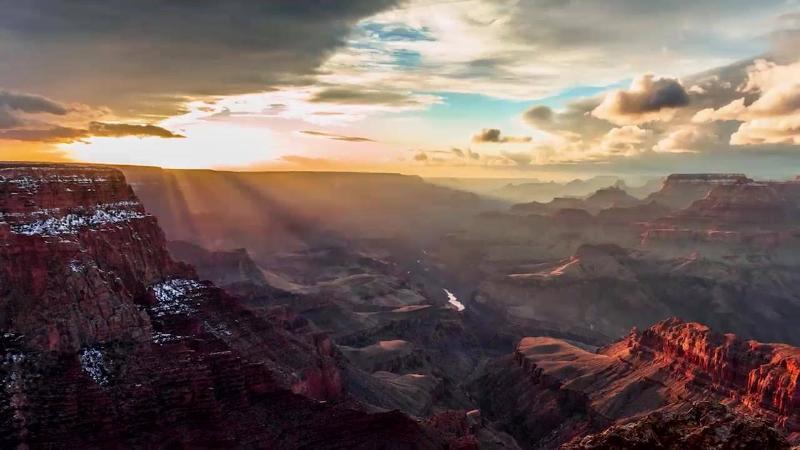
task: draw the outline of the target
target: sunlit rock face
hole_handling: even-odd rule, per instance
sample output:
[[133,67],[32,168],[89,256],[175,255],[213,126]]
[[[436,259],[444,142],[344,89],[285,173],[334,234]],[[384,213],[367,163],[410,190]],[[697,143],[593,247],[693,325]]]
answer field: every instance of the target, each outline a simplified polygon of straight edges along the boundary
[[[341,375],[341,360],[328,338],[304,328],[304,322],[286,311],[252,313],[238,300],[208,282],[199,280],[191,266],[173,261],[167,251],[164,236],[155,218],[147,213],[119,171],[103,167],[22,164],[0,166],[0,321],[3,330],[0,340],[0,444],[4,447],[215,447],[302,448],[325,442],[343,448],[383,445],[414,445],[420,448],[441,448],[447,441],[436,432],[399,413],[367,414],[348,398]],[[318,402],[331,400],[344,401],[334,406]]]
[[[610,428],[608,433],[623,433],[615,424],[634,420],[632,427],[644,427],[649,423],[665,432],[664,424],[675,418],[671,412],[697,400],[726,403],[730,409],[708,405],[687,406],[705,411],[686,424],[687,429],[702,430],[705,422],[737,424],[734,435],[704,436],[703,440],[770,442],[781,448],[788,448],[784,435],[794,440],[800,427],[797,415],[798,388],[797,368],[800,361],[800,349],[780,344],[763,344],[713,332],[703,325],[669,319],[641,332],[633,331],[628,337],[595,352],[558,339],[540,337],[523,339],[513,354],[490,365],[478,382],[484,413],[501,423],[526,446],[556,447],[560,443],[575,439],[569,448],[581,448],[599,437],[583,441],[581,437]],[[635,419],[659,410],[660,418]]]

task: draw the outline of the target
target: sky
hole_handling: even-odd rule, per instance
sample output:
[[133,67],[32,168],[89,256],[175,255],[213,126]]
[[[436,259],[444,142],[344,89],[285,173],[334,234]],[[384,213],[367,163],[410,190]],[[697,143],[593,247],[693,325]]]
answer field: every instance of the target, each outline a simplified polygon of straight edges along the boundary
[[800,6],[796,0],[604,0],[226,0],[0,0],[0,160],[78,161],[242,170],[333,170],[399,172],[426,176],[566,178],[594,174],[664,174],[674,172],[733,171],[768,177],[788,177],[800,172]]

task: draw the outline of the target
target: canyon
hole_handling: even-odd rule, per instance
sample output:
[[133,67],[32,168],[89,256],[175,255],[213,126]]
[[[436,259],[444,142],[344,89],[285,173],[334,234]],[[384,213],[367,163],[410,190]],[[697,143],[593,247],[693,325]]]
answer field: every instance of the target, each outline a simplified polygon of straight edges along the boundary
[[251,312],[239,299],[197,277],[194,267],[173,261],[167,250],[164,235],[153,216],[147,214],[120,171],[108,168],[76,166],[4,166],[0,168],[0,199],[3,217],[0,284],[2,288],[3,355],[0,373],[4,381],[0,407],[3,446],[61,447],[249,446],[265,448],[371,448],[379,444],[391,447],[443,448],[448,438],[433,427],[396,412],[369,412],[345,391],[339,354],[326,336],[307,330],[303,319],[281,310]]
[[800,339],[796,327],[800,306],[797,250],[800,237],[800,181],[756,181],[739,174],[670,175],[656,191],[631,193],[619,180],[597,179],[571,187],[592,190],[583,196],[511,203],[410,177],[390,174],[304,173],[244,173],[62,164],[1,164],[0,169],[0,352],[0,426],[4,447],[460,448],[738,448],[789,448],[800,443]]

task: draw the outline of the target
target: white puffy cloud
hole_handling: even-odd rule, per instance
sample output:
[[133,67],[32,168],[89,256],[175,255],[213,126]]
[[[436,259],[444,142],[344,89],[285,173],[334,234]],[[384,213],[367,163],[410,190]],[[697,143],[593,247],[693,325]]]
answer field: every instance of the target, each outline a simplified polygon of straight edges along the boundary
[[629,156],[637,154],[642,151],[642,145],[652,136],[652,131],[641,128],[635,125],[627,125],[622,127],[612,129],[602,138],[599,145],[599,149],[602,154],[610,155]]
[[736,132],[731,135],[730,142],[731,145],[751,145],[774,144],[792,144],[796,145],[800,144],[800,115],[792,115],[750,120],[742,124]]
[[707,146],[718,142],[718,137],[711,131],[695,125],[689,125],[687,126],[682,126],[677,129],[672,131],[658,141],[652,150],[659,153],[694,153],[704,149]]
[[[747,69],[747,81],[738,89],[743,96],[718,109],[709,108],[697,112],[691,120],[696,123],[705,123],[715,121],[736,121],[743,122],[737,131],[730,136],[730,145],[793,144],[800,144],[800,80],[800,61],[790,64],[782,65],[764,60],[759,60]],[[758,97],[749,104],[743,95],[754,94]]]

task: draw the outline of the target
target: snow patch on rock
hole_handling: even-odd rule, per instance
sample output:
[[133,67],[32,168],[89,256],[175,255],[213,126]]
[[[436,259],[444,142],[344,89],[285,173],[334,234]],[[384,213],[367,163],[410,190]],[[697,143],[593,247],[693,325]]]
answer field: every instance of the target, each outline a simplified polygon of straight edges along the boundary
[[96,383],[101,386],[106,386],[109,382],[107,369],[105,365],[105,359],[103,354],[98,348],[90,347],[81,350],[79,354],[80,363],[83,370]]
[[152,342],[156,344],[161,345],[178,341],[185,338],[184,336],[169,334],[171,333],[157,332],[153,332],[152,337]]
[[50,217],[28,223],[12,225],[12,231],[19,234],[32,235],[55,236],[69,234],[77,234],[79,230],[83,228],[125,222],[146,217],[145,213],[135,209],[125,209],[128,207],[140,205],[134,202],[119,202],[100,205],[89,211],[80,211],[71,213],[58,217]]
[[[23,190],[29,193],[33,193],[37,192],[42,184],[59,183],[64,183],[82,185],[89,185],[106,182],[108,178],[100,176],[96,177],[91,177],[81,174],[65,174],[42,172],[40,176],[15,176],[9,177],[0,175],[0,183],[4,183],[13,184],[19,190]],[[15,168],[2,168],[0,172],[18,170]],[[50,172],[54,168],[48,168]]]
[[157,304],[153,307],[153,311],[156,317],[163,317],[169,315],[186,315],[195,312],[197,304],[192,302],[198,292],[203,286],[195,280],[185,279],[171,279],[151,286]]

